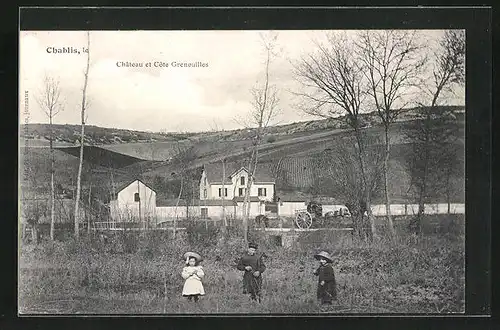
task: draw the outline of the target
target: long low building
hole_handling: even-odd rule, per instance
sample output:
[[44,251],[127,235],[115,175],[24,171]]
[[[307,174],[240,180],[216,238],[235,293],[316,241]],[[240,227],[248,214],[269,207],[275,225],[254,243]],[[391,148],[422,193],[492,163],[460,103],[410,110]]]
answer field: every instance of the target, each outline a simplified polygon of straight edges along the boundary
[[159,222],[176,218],[186,218],[190,217],[203,218],[221,218],[224,212],[227,217],[234,217],[238,206],[238,204],[232,200],[197,200],[187,205],[184,200],[177,201],[177,199],[172,199],[168,200],[157,200],[156,217]]
[[[110,214],[112,222],[125,222],[148,223],[148,227],[155,226],[163,222],[167,222],[176,219],[196,218],[207,219],[221,219],[225,213],[226,218],[242,218],[244,214],[244,197],[238,196],[229,199],[196,199],[188,204],[183,200],[159,198],[151,186],[138,179],[126,183],[120,186],[110,203]],[[275,203],[275,210],[271,211],[267,210],[271,202],[267,200],[267,196],[250,196],[250,217],[274,213],[273,216],[286,217],[294,217],[297,210],[307,209],[307,200],[300,198],[284,198]],[[447,204],[425,204],[425,214],[444,214],[448,213],[457,214],[465,214],[465,204],[450,204],[450,211]],[[418,212],[418,204],[391,204],[391,215],[412,215]],[[347,207],[334,201],[323,201],[323,213],[341,211]],[[372,205],[372,211],[375,216],[385,216],[385,205]]]

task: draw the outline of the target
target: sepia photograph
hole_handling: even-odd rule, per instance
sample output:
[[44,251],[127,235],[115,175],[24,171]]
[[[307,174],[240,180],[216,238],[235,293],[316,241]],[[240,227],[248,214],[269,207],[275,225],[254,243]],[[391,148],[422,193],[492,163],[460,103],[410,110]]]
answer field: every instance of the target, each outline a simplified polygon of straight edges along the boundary
[[80,30],[69,31],[27,30],[19,31],[18,315],[138,315],[333,314],[465,314],[465,200],[466,34],[464,29],[233,30]]

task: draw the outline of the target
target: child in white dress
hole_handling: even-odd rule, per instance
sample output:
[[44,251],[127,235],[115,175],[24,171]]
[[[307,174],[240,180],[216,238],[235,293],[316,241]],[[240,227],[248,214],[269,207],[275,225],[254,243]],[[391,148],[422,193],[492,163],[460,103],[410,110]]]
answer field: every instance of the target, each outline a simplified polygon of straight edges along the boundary
[[206,295],[202,283],[202,279],[205,275],[203,269],[199,264],[202,258],[197,254],[188,252],[185,256],[186,256],[186,265],[183,269],[181,275],[185,280],[182,293],[183,296],[188,298],[188,300],[198,302],[200,296]]

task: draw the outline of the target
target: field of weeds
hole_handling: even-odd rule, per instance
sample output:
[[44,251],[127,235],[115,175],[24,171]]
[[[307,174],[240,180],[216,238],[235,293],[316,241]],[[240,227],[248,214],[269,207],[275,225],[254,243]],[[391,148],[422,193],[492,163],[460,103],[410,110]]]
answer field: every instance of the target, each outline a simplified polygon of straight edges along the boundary
[[[44,241],[38,245],[26,244],[21,245],[19,260],[19,311],[23,314],[122,314],[275,313],[308,313],[464,313],[464,289],[465,279],[463,234],[431,233],[418,237],[401,234],[393,244],[382,240],[371,243],[359,242],[351,237],[326,233],[316,236],[303,234],[291,248],[272,246],[271,240],[259,233],[252,233],[252,240],[260,242],[260,250],[266,253],[263,289],[264,298],[261,304],[252,302],[242,292],[241,273],[235,269],[237,259],[246,249],[237,230],[230,231],[225,241],[221,240],[219,228],[192,227],[174,239],[164,232],[130,233],[118,233],[105,239],[97,236],[59,242]],[[317,265],[312,255],[320,249],[325,249],[333,255],[338,287],[338,302],[326,308],[318,305],[315,298],[317,279],[312,273]],[[204,281],[206,295],[197,304],[189,303],[181,295],[183,281],[180,275],[183,265],[182,254],[189,250],[198,251],[204,258],[203,264],[206,274]]]

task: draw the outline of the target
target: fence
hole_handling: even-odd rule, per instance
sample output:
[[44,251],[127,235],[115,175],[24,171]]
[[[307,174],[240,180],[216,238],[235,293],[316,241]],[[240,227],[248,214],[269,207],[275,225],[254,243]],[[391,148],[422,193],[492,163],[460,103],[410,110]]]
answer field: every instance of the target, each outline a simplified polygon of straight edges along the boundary
[[[153,229],[166,230],[172,230],[176,221],[176,230],[184,230],[188,222],[190,222],[219,225],[222,220],[220,217],[205,218],[199,217],[188,219],[180,217],[176,219],[171,217],[153,220],[151,218],[149,222],[113,221],[93,222],[92,229],[95,230],[149,230]],[[447,214],[465,214],[465,204],[456,203],[449,204],[424,204],[424,212],[426,215]],[[391,204],[390,209],[393,216],[412,216],[418,213],[419,204]],[[372,212],[374,216],[386,216],[386,209],[384,204],[372,205]],[[236,218],[231,215],[227,217],[227,222],[229,226],[234,225]]]
[[[107,222],[94,222],[91,230],[98,231],[125,231],[132,230],[130,231],[139,230],[173,230],[173,227],[145,227],[139,223],[121,222],[114,222],[111,221]],[[185,227],[177,227],[176,230],[185,230]]]
[[[428,215],[443,214],[465,214],[465,204],[455,203],[448,204],[444,203],[439,204],[424,204],[424,214]],[[391,204],[390,209],[391,215],[405,215],[405,216],[418,214],[419,204]],[[386,207],[383,203],[379,205],[372,205],[371,209],[374,216],[386,216]]]
[[[214,218],[216,219],[210,219],[194,218],[189,220],[185,219],[163,219],[159,222],[155,224],[149,226],[145,226],[144,223],[136,222],[128,222],[112,221],[96,222],[92,223],[92,229],[98,231],[108,230],[112,231],[125,230],[174,230],[174,222],[177,222],[177,225],[175,226],[176,230],[184,230],[188,222],[195,223],[209,224],[218,225],[218,222],[222,221],[222,219]],[[227,219],[229,225],[230,223],[230,219]]]

